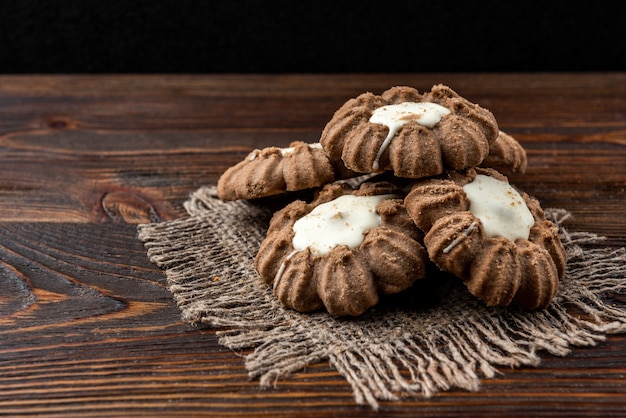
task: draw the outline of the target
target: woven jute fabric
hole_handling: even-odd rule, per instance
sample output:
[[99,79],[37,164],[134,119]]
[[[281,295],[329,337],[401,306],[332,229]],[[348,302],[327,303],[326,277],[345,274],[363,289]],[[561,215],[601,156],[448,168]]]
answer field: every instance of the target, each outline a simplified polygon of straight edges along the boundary
[[533,312],[487,307],[467,292],[461,281],[433,269],[428,278],[419,281],[408,291],[382,300],[377,306],[358,318],[335,318],[324,312],[301,314],[282,307],[268,286],[261,283],[253,264],[257,250],[264,237],[272,212],[267,207],[245,201],[221,202],[213,187],[203,187],[193,193],[184,205],[190,216],[173,221],[141,225],[138,233],[147,250],[148,257],[165,271],[169,288],[180,309],[183,320],[193,325],[216,327],[220,344],[234,350],[246,349],[245,364],[251,378],[258,378],[261,386],[272,386],[281,378],[317,362],[327,361],[350,383],[356,402],[377,408],[380,400],[398,400],[408,396],[430,397],[437,392],[455,387],[475,391],[479,389],[481,379],[496,377],[499,368],[539,364],[541,351],[564,356],[575,346],[593,346],[608,334],[626,332],[626,307],[610,297],[626,290],[626,249],[601,246],[603,237],[584,232],[568,232],[562,224],[570,215],[563,209],[546,209],[547,216],[557,224],[568,256],[566,273],[555,298],[547,309]]

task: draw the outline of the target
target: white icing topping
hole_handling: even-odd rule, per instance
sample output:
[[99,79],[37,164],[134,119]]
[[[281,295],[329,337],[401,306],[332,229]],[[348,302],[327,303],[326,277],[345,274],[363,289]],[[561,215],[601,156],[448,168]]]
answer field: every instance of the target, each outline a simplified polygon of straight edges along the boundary
[[397,104],[388,105],[375,109],[368,122],[380,124],[387,126],[389,130],[388,134],[380,148],[373,163],[373,171],[379,170],[379,160],[381,155],[389,145],[391,141],[399,129],[406,123],[410,121],[415,121],[421,125],[430,128],[434,127],[441,119],[444,116],[450,113],[448,109],[438,104],[430,102],[405,102]]
[[[292,156],[295,150],[295,147],[289,147],[287,148],[281,148],[280,150],[282,157],[287,157]],[[321,143],[317,142],[318,143],[314,143],[308,144],[308,145],[310,149],[322,149]]]
[[322,256],[328,254],[332,248],[338,245],[346,245],[350,248],[356,248],[363,242],[365,232],[380,225],[381,220],[375,209],[379,202],[397,196],[390,194],[385,195],[365,196],[343,195],[331,201],[315,207],[310,213],[296,221],[293,227],[295,233],[292,243],[295,250],[302,250],[309,248],[312,254],[316,256]]
[[520,194],[510,185],[506,182],[498,180],[486,175],[477,175],[474,180],[463,187],[470,202],[470,211],[482,222],[485,234],[489,237],[501,236],[514,241],[519,238],[528,239],[530,230],[534,224],[534,218]]
[[463,231],[462,231],[461,235],[456,237],[447,247],[443,249],[443,253],[446,254],[448,253],[456,246],[465,238],[469,236],[471,232],[475,229],[477,223],[478,222],[474,221]]
[[287,262],[297,253],[299,252],[298,250],[294,250],[288,254],[282,262],[275,276],[273,286],[273,290],[276,290],[282,277],[282,275],[287,266]]
[[[295,150],[295,147],[288,147],[284,148],[279,148],[279,151],[282,157],[289,157],[293,155]],[[258,155],[260,152],[260,150],[256,149],[250,153],[248,157],[248,161],[253,161]],[[317,142],[315,143],[308,144],[308,145],[310,149],[323,149],[321,145],[321,143]]]
[[249,161],[253,161],[257,157],[260,150],[256,149],[249,154],[248,159]]

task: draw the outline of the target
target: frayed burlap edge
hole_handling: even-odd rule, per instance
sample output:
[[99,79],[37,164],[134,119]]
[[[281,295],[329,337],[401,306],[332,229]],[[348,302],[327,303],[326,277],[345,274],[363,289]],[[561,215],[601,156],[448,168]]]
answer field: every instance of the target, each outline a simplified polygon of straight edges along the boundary
[[456,387],[474,391],[479,389],[481,378],[495,377],[499,366],[514,367],[539,364],[538,351],[543,350],[559,356],[568,355],[572,346],[591,346],[604,339],[606,334],[626,332],[626,307],[607,300],[609,295],[626,291],[626,250],[601,246],[602,237],[589,233],[568,233],[561,225],[570,215],[562,209],[550,209],[545,212],[560,228],[560,234],[568,255],[566,274],[555,299],[547,309],[536,312],[524,312],[508,309],[485,307],[474,298],[456,280],[444,285],[445,296],[437,305],[423,308],[373,309],[361,318],[340,320],[323,313],[303,314],[283,309],[266,286],[260,283],[253,266],[254,256],[263,238],[271,213],[267,208],[244,201],[225,203],[216,198],[214,187],[198,189],[184,205],[190,217],[169,222],[141,225],[138,236],[144,243],[150,259],[165,271],[169,287],[185,321],[192,324],[216,327],[220,344],[234,350],[253,349],[244,359],[251,378],[259,378],[261,386],[272,386],[279,379],[314,363],[327,360],[351,385],[356,402],[377,408],[380,400],[397,400],[405,396],[429,397],[440,391]]

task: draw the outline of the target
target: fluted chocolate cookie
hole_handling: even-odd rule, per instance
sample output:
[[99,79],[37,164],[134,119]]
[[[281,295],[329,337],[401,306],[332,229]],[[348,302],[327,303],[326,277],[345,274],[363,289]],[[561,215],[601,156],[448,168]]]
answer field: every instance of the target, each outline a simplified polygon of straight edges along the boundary
[[333,184],[325,186],[311,203],[298,200],[275,213],[271,221],[266,238],[262,243],[255,260],[255,266],[263,281],[272,287],[275,294],[284,306],[302,313],[324,308],[332,315],[341,316],[347,315],[358,316],[378,302],[380,294],[390,294],[400,292],[425,275],[426,252],[421,244],[423,235],[409,217],[403,206],[403,196],[397,188],[386,182],[363,183],[357,191],[345,184]]
[[405,199],[405,206],[412,219],[425,234],[424,242],[430,258],[442,269],[451,273],[462,279],[471,293],[481,299],[489,306],[505,306],[513,304],[525,309],[534,309],[546,307],[557,292],[559,280],[563,277],[566,261],[566,254],[554,224],[546,219],[538,201],[512,187],[505,176],[492,169],[470,169],[465,173],[453,172],[446,176],[418,181]]
[[489,153],[480,166],[482,167],[495,169],[501,172],[512,173],[525,173],[527,166],[527,158],[525,149],[522,146],[515,138],[508,134],[501,131],[495,141],[490,144]]
[[379,96],[367,92],[346,102],[334,115],[322,132],[320,143],[333,160],[341,160],[349,169],[363,173],[391,171],[398,177],[419,178],[441,174],[445,168],[460,170],[478,166],[488,156],[490,144],[496,140],[499,132],[497,123],[491,112],[463,98],[446,85],[436,85],[428,92],[421,94],[414,88],[403,86],[391,88]]
[[242,161],[226,170],[218,180],[217,188],[218,196],[223,200],[253,199],[275,195],[287,192],[303,190],[321,186],[337,179],[350,177],[356,174],[349,171],[339,162],[333,164],[318,142],[310,144],[300,141],[296,141],[286,148],[271,147],[253,151]]

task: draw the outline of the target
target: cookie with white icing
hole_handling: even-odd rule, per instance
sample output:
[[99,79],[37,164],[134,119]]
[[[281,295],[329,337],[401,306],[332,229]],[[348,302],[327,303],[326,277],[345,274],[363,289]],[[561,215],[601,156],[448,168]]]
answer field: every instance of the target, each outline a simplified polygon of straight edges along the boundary
[[404,86],[394,87],[379,95],[364,93],[346,102],[334,115],[322,132],[320,143],[333,160],[342,160],[346,167],[357,172],[366,173],[392,171],[397,177],[420,178],[441,174],[446,168],[460,170],[479,166],[488,155],[490,144],[496,140],[499,131],[497,123],[492,113],[460,96],[449,87],[437,84],[428,92],[422,94],[413,88]]
[[226,201],[242,199],[255,199],[295,191],[318,187],[341,178],[348,178],[357,174],[349,171],[338,162],[334,165],[319,143],[310,144],[300,141],[295,141],[288,148],[268,147],[261,150],[255,150],[248,154],[244,160],[226,170],[220,177],[217,184],[217,191],[219,198]]
[[546,307],[555,295],[565,269],[566,255],[555,225],[546,219],[538,201],[512,187],[505,176],[492,169],[470,169],[465,173],[451,172],[446,176],[417,181],[405,199],[405,207],[416,224],[425,234],[424,242],[431,260],[443,270],[452,273],[463,280],[470,292],[490,306],[502,306],[515,305],[523,309],[536,309]]
[[255,267],[264,282],[272,287],[275,294],[285,307],[302,312],[308,312],[324,308],[331,314],[337,316],[358,316],[377,303],[381,294],[393,294],[406,289],[425,275],[426,252],[421,243],[423,236],[405,211],[401,191],[389,183],[383,182],[363,183],[357,191],[346,184],[335,183],[325,186],[310,204],[298,199],[274,214],[265,239],[262,243],[255,259]]

